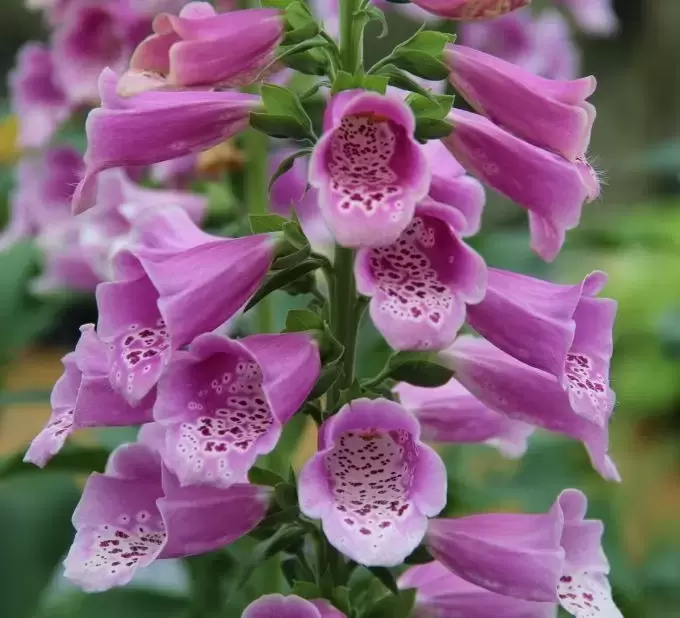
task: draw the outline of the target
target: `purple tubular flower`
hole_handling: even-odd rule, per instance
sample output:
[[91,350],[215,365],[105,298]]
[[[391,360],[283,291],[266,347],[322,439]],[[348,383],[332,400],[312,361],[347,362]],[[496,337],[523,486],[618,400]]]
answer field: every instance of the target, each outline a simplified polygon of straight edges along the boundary
[[474,178],[465,174],[465,170],[447,150],[440,140],[430,140],[423,147],[431,166],[432,172],[432,179],[429,191],[429,197],[436,202],[450,206],[456,209],[462,216],[461,222],[455,228],[461,237],[476,235],[481,227],[481,218],[486,199],[484,189],[481,183]]
[[456,575],[439,562],[435,561],[430,563],[411,567],[399,578],[398,584],[401,589],[417,588],[416,603],[413,616],[417,618],[444,618],[453,617],[476,618],[488,618],[492,616],[507,618],[555,618],[556,607],[555,603],[548,603],[528,601],[495,593],[470,583]]
[[402,405],[416,416],[421,423],[423,440],[446,443],[483,443],[497,448],[503,456],[510,458],[521,457],[527,449],[529,436],[533,433],[534,427],[523,422],[514,420],[487,407],[470,393],[457,380],[453,379],[441,387],[431,388],[418,387],[405,383],[400,383],[394,388]]
[[612,4],[612,0],[558,0],[557,3],[566,7],[570,10],[581,29],[588,34],[597,36],[608,37],[614,35],[620,26]]
[[174,159],[154,164],[150,171],[151,177],[154,181],[167,187],[176,189],[185,188],[194,177],[196,170],[198,157],[196,153],[191,153]]
[[566,231],[578,226],[583,205],[599,196],[599,187],[592,174],[582,161],[571,163],[560,156],[528,143],[504,130],[482,116],[454,108],[449,116],[454,125],[454,130],[451,135],[443,140],[449,150],[467,170],[483,182],[528,210],[532,249],[544,260],[553,261],[564,243]]
[[596,82],[593,76],[571,81],[559,81],[547,80],[506,61],[462,45],[449,45],[445,53],[451,72],[449,78],[452,85],[475,109],[498,125],[529,142],[562,155],[570,161],[574,162],[585,154],[588,146],[596,114],[594,106],[585,100],[595,92]]
[[[158,75],[158,79],[149,79],[147,85],[156,84],[161,87],[234,87],[249,84],[272,59],[274,52],[282,37],[284,24],[280,11],[272,9],[252,9],[218,14],[208,2],[191,2],[184,7],[178,16],[166,13],[157,16],[153,23],[154,34],[144,40],[137,48],[130,61],[131,87],[135,88],[140,82],[134,77],[140,73]],[[123,77],[119,84],[119,92],[129,95],[127,79]]]
[[585,445],[593,466],[604,479],[617,481],[621,480],[616,467],[608,454],[608,424],[587,419],[576,412],[565,389],[554,376],[520,362],[482,339],[465,336],[459,338],[449,349],[440,354],[440,360],[452,369],[463,386],[488,407],[511,418],[580,440]]
[[62,20],[54,33],[53,44],[55,68],[69,100],[73,104],[91,104],[97,102],[99,98],[97,83],[101,72],[108,67],[117,73],[124,71],[132,47],[127,39],[126,21],[118,3],[101,3],[87,1],[71,2],[66,8]]
[[[325,222],[319,206],[318,193],[315,189],[307,189],[308,164],[304,158],[299,157],[294,160],[292,168],[277,178],[271,186],[270,195],[271,210],[280,216],[290,216],[292,208],[294,209],[303,230],[313,248],[318,251],[323,251],[333,246],[333,237]],[[271,160],[270,175],[274,174],[279,165],[286,157],[291,155],[294,151],[286,149],[275,154]]]
[[188,344],[198,335],[218,328],[238,311],[257,289],[267,273],[274,256],[274,241],[270,235],[254,235],[235,239],[219,237],[202,232],[182,209],[169,207],[158,211],[145,209],[134,223],[139,240],[113,257],[120,280],[101,284],[97,289],[97,300],[99,311],[98,331],[102,340],[111,346],[112,353],[111,382],[131,404],[145,396],[156,383],[171,351]]
[[111,456],[104,474],[93,474],[88,480],[73,517],[76,534],[73,544],[64,562],[66,577],[88,592],[96,592],[127,584],[138,568],[147,566],[157,559],[192,555],[213,550],[234,541],[250,531],[265,517],[271,490],[253,485],[235,485],[227,490],[211,488],[182,488],[162,466],[158,454],[144,443],[122,445]]
[[9,80],[12,110],[17,115],[19,126],[18,145],[24,148],[40,148],[46,145],[61,123],[67,119],[70,112],[68,103],[62,87],[54,72],[53,55],[42,43],[26,43],[18,53],[16,68],[10,73]]
[[74,195],[73,208],[76,214],[92,206],[95,198],[97,174],[107,168],[148,165],[206,149],[227,139],[247,126],[249,112],[259,104],[259,97],[235,92],[190,91],[182,92],[147,92],[127,98],[121,98],[115,93],[117,78],[111,70],[104,70],[101,75],[99,83],[103,106],[90,112],[86,124],[88,149],[85,155],[86,172]]
[[254,335],[237,341],[213,334],[201,335],[193,341],[186,352],[178,352],[160,378],[154,418],[167,429],[164,454],[165,462],[176,475],[182,485],[205,484],[224,486],[247,481],[247,474],[258,456],[272,451],[279,439],[283,425],[297,412],[318,379],[321,366],[317,343],[308,334],[291,333],[279,335]]
[[560,285],[497,269],[489,269],[489,285],[483,301],[468,310],[468,322],[476,331],[497,347],[518,360],[555,376],[568,393],[574,411],[585,418],[602,426],[606,424],[614,405],[614,395],[608,385],[609,365],[613,350],[612,330],[616,311],[616,301],[604,298],[594,298],[606,282],[606,275],[601,272],[590,273],[580,285]]
[[81,336],[74,352],[67,354],[62,360],[64,372],[54,386],[51,397],[52,413],[46,425],[32,442],[25,456],[24,460],[43,468],[52,456],[60,450],[71,433],[79,429],[89,427],[124,426],[145,423],[152,420],[151,408],[153,403],[153,396],[148,397],[142,401],[138,407],[130,407],[111,387],[108,377],[108,348],[99,340],[92,324],[87,324],[81,327]]
[[434,450],[420,441],[420,428],[416,419],[397,404],[386,400],[358,399],[344,406],[339,413],[325,422],[320,431],[319,450],[307,463],[300,474],[298,487],[301,511],[308,517],[321,520],[326,537],[334,547],[355,561],[366,566],[397,566],[418,546],[426,532],[428,518],[436,516],[445,507],[447,482],[444,464]]
[[427,195],[431,177],[428,162],[420,146],[414,139],[415,119],[409,107],[399,98],[361,91],[346,91],[334,96],[326,109],[324,123],[325,133],[315,147],[310,160],[309,183],[319,191],[319,202],[325,218],[338,243],[343,246],[357,248],[382,246],[395,242],[411,222],[416,204]]
[[437,16],[450,19],[461,20],[486,19],[499,16],[529,4],[532,0],[412,0],[413,4]]
[[346,618],[344,614],[325,601],[321,600],[309,601],[294,595],[285,597],[279,594],[272,594],[260,597],[246,608],[241,618]]
[[482,301],[486,286],[486,266],[482,258],[461,240],[455,230],[467,225],[465,218],[454,208],[425,199],[417,206],[413,221],[396,242],[387,246],[360,250],[357,255],[355,270],[358,292],[371,297],[370,314],[374,324],[393,348],[399,350],[438,350],[450,346],[465,320],[466,305]]

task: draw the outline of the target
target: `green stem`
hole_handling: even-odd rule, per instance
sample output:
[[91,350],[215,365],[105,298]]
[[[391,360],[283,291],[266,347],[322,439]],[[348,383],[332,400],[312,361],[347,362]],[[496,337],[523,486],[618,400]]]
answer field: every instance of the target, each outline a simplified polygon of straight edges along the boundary
[[363,0],[340,0],[339,14],[340,20],[340,52],[344,70],[352,74],[356,74],[362,67],[363,63],[363,30],[364,24],[363,20],[355,18],[355,13],[360,9],[363,4]]
[[[266,135],[254,129],[250,129],[245,133],[247,163],[245,170],[245,198],[250,214],[263,215],[269,212],[268,182],[268,173],[267,164],[269,143]],[[263,333],[273,332],[273,310],[270,299],[263,299],[258,305],[258,332]]]

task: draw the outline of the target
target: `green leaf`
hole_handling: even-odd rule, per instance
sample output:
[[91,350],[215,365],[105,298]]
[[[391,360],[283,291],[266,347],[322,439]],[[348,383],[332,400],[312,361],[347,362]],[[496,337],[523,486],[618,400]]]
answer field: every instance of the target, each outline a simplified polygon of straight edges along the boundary
[[291,593],[305,599],[312,600],[323,598],[321,592],[318,586],[313,583],[305,581],[295,581]]
[[361,77],[357,75],[354,75],[346,71],[340,70],[337,73],[333,83],[331,93],[335,94],[341,91],[354,89],[361,87]]
[[275,497],[277,502],[282,509],[287,509],[298,506],[298,499],[296,486],[291,483],[282,482],[275,486]]
[[105,468],[110,452],[107,448],[96,446],[84,446],[68,444],[51,459],[44,470],[32,464],[23,462],[23,452],[15,454],[0,460],[0,479],[4,479],[18,475],[31,475],[36,473],[45,474],[45,472],[58,472],[79,473],[102,472]]
[[259,289],[247,304],[244,310],[246,312],[250,310],[264,298],[276,290],[280,289],[287,285],[292,283],[321,267],[323,263],[315,258],[311,258],[300,263],[286,270],[274,273]]
[[385,94],[389,83],[389,78],[385,76],[379,75],[366,75],[363,80],[363,87],[368,90],[372,90],[381,94]]
[[307,40],[319,34],[320,30],[319,26],[315,21],[310,20],[304,26],[289,30],[285,33],[282,44],[286,45],[299,43]]
[[298,72],[306,75],[325,76],[328,70],[328,62],[325,56],[319,53],[317,49],[301,52],[299,50],[291,51],[282,58],[283,64],[288,67],[293,69]]
[[293,4],[298,3],[298,0],[262,0],[261,4],[265,8],[273,8],[281,10],[285,10],[289,5]]
[[324,367],[316,384],[309,396],[309,400],[317,399],[326,393],[337,381],[343,373],[342,367],[338,364],[331,364]]
[[453,105],[455,97],[448,95],[439,95],[433,94],[429,96],[425,96],[415,93],[411,93],[405,100],[417,118],[422,117],[437,119],[441,120],[446,118],[450,111]]
[[420,545],[404,560],[405,564],[414,565],[421,564],[425,564],[433,561],[433,558],[427,549],[424,545]]
[[406,50],[411,51],[416,51],[424,53],[432,57],[437,58],[441,55],[448,43],[452,42],[452,38],[450,34],[434,31],[420,30],[409,39],[401,45],[397,47],[395,51],[401,52]]
[[398,592],[400,594],[395,594],[384,597],[378,601],[364,613],[360,616],[363,618],[409,618],[412,610],[415,604],[416,594],[416,589],[409,589]]
[[413,74],[428,80],[439,81],[446,79],[449,74],[449,68],[444,62],[433,57],[424,52],[415,50],[403,50],[394,56],[394,64],[403,69]]
[[[272,266],[272,270],[283,270],[288,269],[300,263],[306,259],[311,255],[311,248],[307,245],[301,249],[295,250],[291,253],[276,258],[276,259]],[[286,244],[285,248],[291,248],[296,249],[292,245]]]
[[277,115],[261,112],[250,112],[250,123],[252,127],[272,137],[282,139],[288,138],[296,140],[312,139],[310,135],[304,126],[296,119],[290,116]]
[[251,231],[255,234],[277,232],[282,231],[284,226],[289,220],[287,218],[272,214],[268,214],[266,215],[251,215],[249,216]]
[[279,178],[292,169],[297,159],[304,156],[308,156],[312,151],[311,147],[310,148],[302,149],[296,152],[282,160],[277,169],[271,177],[268,186],[268,191],[271,192],[273,185]]
[[365,15],[368,21],[376,21],[380,23],[381,27],[381,32],[378,36],[378,38],[383,38],[387,35],[389,30],[387,20],[383,11],[373,4],[367,4],[363,9],[358,12],[359,17]]
[[296,221],[288,221],[283,227],[284,234],[287,240],[294,246],[299,249],[305,248],[309,248],[309,242],[301,228],[300,224]]
[[335,607],[336,607],[347,616],[351,616],[351,607],[349,595],[350,589],[346,586],[336,586],[333,591],[333,603]]
[[300,332],[312,330],[323,330],[323,320],[315,313],[306,309],[294,309],[287,314],[284,332]]
[[369,567],[368,569],[388,590],[394,594],[399,594],[399,589],[395,577],[389,569],[385,567]]
[[292,91],[284,87],[272,84],[263,84],[261,87],[261,95],[264,106],[268,113],[274,116],[289,116],[298,121],[308,134],[313,134],[312,122],[299,100],[296,94]]
[[252,467],[248,473],[248,479],[253,484],[274,487],[286,481],[279,475],[267,469],[258,467]]
[[393,356],[389,361],[388,372],[389,377],[400,382],[406,382],[415,386],[430,387],[435,387],[445,385],[453,376],[455,372],[431,360],[429,353],[405,352],[401,352]]
[[390,64],[380,68],[378,71],[378,75],[386,76],[389,84],[401,89],[417,93],[424,97],[432,100],[434,96],[433,93],[414,80],[406,73],[399,69],[395,66]]
[[416,119],[416,128],[414,133],[417,140],[423,142],[434,139],[441,139],[451,134],[454,129],[453,125],[446,121],[432,118],[426,118],[422,117]]

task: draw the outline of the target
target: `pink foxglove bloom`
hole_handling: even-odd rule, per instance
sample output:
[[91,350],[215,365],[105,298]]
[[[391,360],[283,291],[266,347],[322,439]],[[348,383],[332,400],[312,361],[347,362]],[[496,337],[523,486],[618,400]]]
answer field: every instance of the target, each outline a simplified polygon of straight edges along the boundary
[[461,240],[456,230],[467,224],[463,216],[452,207],[427,200],[419,204],[412,222],[395,243],[386,246],[360,250],[357,255],[355,270],[358,292],[371,298],[369,310],[373,322],[391,346],[398,350],[439,350],[450,345],[465,321],[466,305],[480,302],[484,296],[486,285],[486,266],[482,258]]
[[[276,214],[288,217],[293,209],[305,234],[314,249],[322,252],[333,246],[334,241],[320,210],[317,191],[308,187],[307,183],[308,171],[307,161],[302,157],[298,157],[293,164],[292,168],[275,180],[271,187],[270,194],[271,209]],[[282,150],[271,158],[270,173],[272,176],[282,161],[294,152],[291,150]]]
[[24,148],[40,148],[46,145],[62,122],[68,118],[70,111],[63,88],[55,73],[52,53],[41,43],[28,43],[22,47],[17,57],[17,67],[10,73],[9,80],[12,110],[17,115],[19,127],[18,145]]
[[[157,16],[153,23],[153,34],[140,44],[130,60],[130,81],[123,77],[118,86],[120,94],[133,94],[138,86],[182,88],[202,86],[207,87],[234,87],[249,84],[269,64],[282,37],[284,24],[281,13],[273,9],[252,9],[218,14],[208,2],[191,2],[184,7],[178,16],[166,13]],[[149,75],[149,80],[139,80],[135,74]]]
[[318,379],[320,368],[318,345],[307,333],[289,333],[278,335],[255,335],[239,340],[232,340],[217,334],[203,334],[193,341],[186,352],[178,352],[160,378],[154,418],[167,429],[164,453],[164,461],[176,475],[182,485],[205,484],[224,486],[247,481],[247,474],[258,456],[272,451],[278,442],[283,426],[298,411]]
[[432,200],[455,208],[462,216],[461,222],[457,227],[457,232],[463,237],[474,235],[480,231],[482,213],[486,200],[484,189],[479,181],[465,173],[465,169],[449,154],[441,141],[437,140],[430,140],[423,147],[428,157],[432,170],[432,179],[429,191],[429,196]]
[[555,376],[566,390],[574,410],[586,419],[601,425],[606,424],[614,405],[614,395],[609,386],[609,367],[613,349],[612,331],[616,310],[616,301],[609,299],[595,297],[606,283],[606,274],[599,272],[591,273],[580,285],[560,285],[497,269],[490,269],[488,293],[480,304],[469,308],[468,322],[474,329],[497,347],[521,361]]
[[335,548],[357,562],[366,566],[397,566],[421,543],[426,530],[428,518],[436,516],[445,507],[447,482],[445,466],[435,451],[421,442],[419,422],[398,404],[385,400],[358,399],[346,405],[322,426],[319,439],[319,450],[304,467],[299,478],[298,489],[302,514],[321,521],[326,538]]
[[177,158],[155,164],[151,167],[150,174],[152,180],[166,187],[178,189],[187,187],[195,175],[198,159],[197,153],[191,153]]
[[270,235],[254,235],[235,239],[213,236],[200,230],[181,208],[168,208],[155,212],[146,209],[135,223],[138,240],[114,256],[114,266],[120,280],[101,284],[96,291],[99,311],[98,334],[112,349],[111,382],[131,404],[141,400],[155,385],[171,351],[188,344],[198,335],[218,328],[238,311],[257,289],[268,271],[274,256],[274,241]]
[[462,20],[485,19],[499,16],[529,4],[532,0],[412,0],[413,4],[437,16],[450,19]]
[[421,425],[423,440],[445,443],[482,443],[496,447],[503,456],[510,458],[521,457],[527,449],[529,436],[534,432],[534,427],[520,421],[514,420],[487,407],[462,386],[457,380],[453,379],[441,387],[431,388],[418,387],[405,383],[400,383],[394,388],[402,405],[417,417]]
[[566,231],[575,228],[580,220],[583,204],[599,197],[599,187],[588,165],[580,161],[572,163],[560,156],[529,143],[504,130],[480,115],[456,109],[448,116],[454,125],[453,133],[443,140],[448,149],[468,171],[490,187],[528,209],[532,249],[546,261],[551,261],[557,256],[565,240]]
[[136,12],[143,15],[154,16],[163,13],[178,13],[188,2],[188,0],[129,0],[131,8]]
[[413,614],[414,618],[445,618],[449,617],[474,618],[488,618],[495,616],[506,618],[556,618],[556,603],[529,601],[495,593],[470,583],[455,574],[438,561],[409,568],[398,580],[398,584],[401,589],[415,588],[417,590],[416,603]]
[[52,413],[46,425],[31,444],[25,456],[25,460],[42,467],[60,450],[68,436],[76,430],[89,427],[124,426],[146,423],[152,420],[153,397],[148,397],[136,407],[129,406],[111,387],[108,376],[108,347],[99,340],[92,324],[81,326],[81,336],[74,352],[67,354],[62,360],[64,372],[55,385],[51,397]]
[[482,339],[465,336],[459,338],[449,349],[440,354],[441,361],[452,369],[463,386],[488,407],[511,418],[580,440],[586,447],[593,466],[604,479],[617,481],[621,479],[616,468],[608,453],[608,417],[604,422],[586,419],[575,410],[569,395],[558,379],[547,373],[520,362]]
[[279,594],[272,594],[263,596],[250,604],[240,618],[346,618],[344,614],[323,600],[306,600],[294,595],[285,597]]
[[99,100],[98,81],[100,73],[105,69],[109,68],[120,74],[125,68],[133,46],[128,39],[128,9],[123,2],[100,3],[92,0],[69,2],[63,15],[63,19],[54,32],[53,45],[55,68],[69,100],[74,105],[95,103]]
[[477,111],[508,131],[529,142],[562,155],[571,162],[583,157],[588,147],[596,114],[594,106],[585,100],[595,92],[596,82],[593,76],[571,81],[547,80],[506,61],[462,45],[449,45],[444,53],[451,70],[449,79],[453,86]]
[[345,91],[334,96],[326,109],[324,123],[325,133],[315,147],[310,160],[309,183],[318,190],[321,209],[338,244],[354,248],[383,246],[395,242],[410,224],[417,202],[426,196],[429,187],[431,175],[426,157],[414,138],[415,120],[410,108],[400,98],[364,91]]
[[147,92],[127,98],[121,98],[116,93],[117,78],[111,70],[102,72],[99,83],[103,106],[90,112],[86,125],[88,147],[85,157],[86,169],[85,174],[74,195],[74,212],[79,213],[92,206],[96,195],[96,175],[108,168],[148,165],[207,149],[227,139],[247,126],[249,112],[259,104],[259,97],[235,92],[188,91],[184,92]]
[[619,25],[618,19],[614,10],[612,0],[558,0],[557,3],[566,7],[570,10],[581,29],[588,34],[603,37],[611,36],[617,32]]
[[88,592],[97,592],[129,583],[137,569],[148,566],[157,559],[187,556],[211,551],[234,541],[251,531],[265,517],[270,496],[270,489],[248,484],[235,485],[227,490],[204,487],[181,488],[173,476],[163,469],[158,454],[146,445],[139,443],[120,446],[111,456],[104,474],[94,474],[89,478],[73,517],[76,536],[64,563],[66,577]]
[[40,157],[24,157],[15,168],[15,186],[10,196],[10,222],[0,237],[0,249],[8,246],[21,239],[38,235],[42,232],[51,230],[54,225],[70,220],[70,201],[74,188],[77,183],[83,167],[81,154],[69,147],[56,147],[45,151]]

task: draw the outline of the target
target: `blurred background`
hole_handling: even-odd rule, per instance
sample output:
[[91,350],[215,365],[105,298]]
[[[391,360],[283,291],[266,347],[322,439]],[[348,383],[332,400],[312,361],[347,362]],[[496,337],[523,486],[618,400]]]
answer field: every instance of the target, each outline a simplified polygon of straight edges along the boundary
[[[615,0],[615,8],[620,24],[615,36],[595,38],[574,33],[583,54],[582,74],[596,74],[599,85],[593,100],[598,113],[591,150],[592,162],[607,183],[600,199],[585,208],[582,226],[569,233],[566,247],[552,266],[540,262],[530,254],[524,212],[490,196],[482,233],[473,242],[491,265],[572,283],[595,268],[605,270],[611,278],[604,294],[619,301],[611,382],[619,400],[612,422],[612,450],[625,482],[618,486],[608,485],[594,475],[580,445],[543,434],[535,439],[523,460],[509,463],[483,447],[446,450],[452,484],[451,513],[499,509],[546,510],[562,487],[581,487],[591,496],[592,514],[607,524],[606,549],[611,560],[616,598],[626,618],[680,617],[680,333],[680,70],[680,3],[676,0]],[[18,468],[17,459],[49,415],[49,391],[61,372],[60,357],[75,345],[79,324],[96,319],[91,294],[31,295],[28,284],[40,268],[40,252],[30,243],[21,243],[0,254],[0,458],[0,615],[8,618],[118,616],[172,616],[181,609],[181,594],[186,583],[183,572],[169,563],[155,569],[130,589],[87,598],[68,589],[59,577],[59,563],[71,540],[70,515],[78,498],[81,479],[52,468],[41,474]],[[27,11],[20,0],[2,0],[0,7],[0,75],[7,76],[24,41],[47,38],[40,15]],[[4,213],[13,183],[16,127],[6,102],[7,90],[4,77],[0,82],[0,204]],[[75,440],[95,448],[111,446],[131,435],[125,431],[111,430],[81,434]],[[385,348],[368,332],[370,344],[361,358],[362,371],[369,373],[381,366]],[[390,37],[378,44],[386,47],[415,27],[403,18],[394,18]],[[299,462],[310,445],[291,443]],[[281,321],[288,307],[282,296],[275,308]]]

